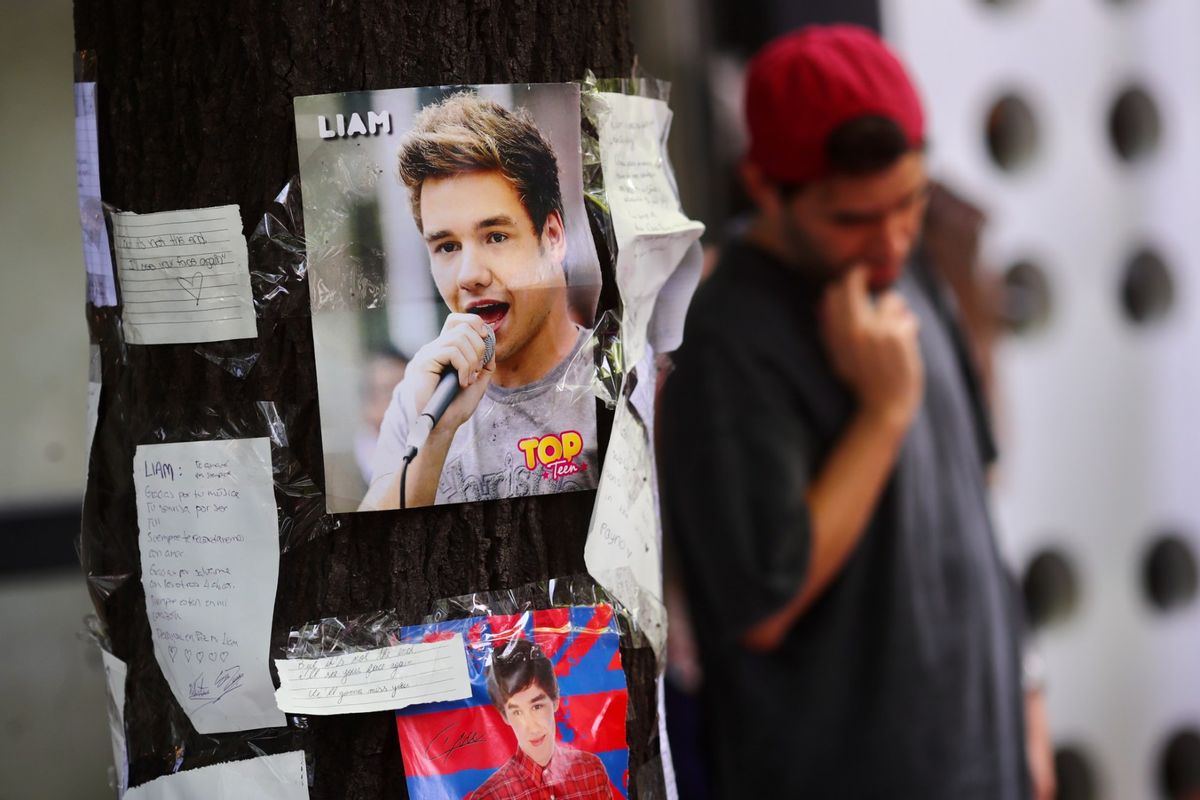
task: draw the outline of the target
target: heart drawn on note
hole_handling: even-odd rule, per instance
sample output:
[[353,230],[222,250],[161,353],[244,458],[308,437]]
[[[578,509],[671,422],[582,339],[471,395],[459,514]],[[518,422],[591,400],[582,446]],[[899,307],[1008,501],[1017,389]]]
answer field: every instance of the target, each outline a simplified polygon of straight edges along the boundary
[[220,655],[220,659],[222,663],[226,662],[229,656],[229,651],[222,651]]
[[176,279],[182,289],[196,300],[196,305],[199,304],[204,275],[197,271],[189,280],[182,277],[177,277]]
[[184,652],[185,658],[189,664],[191,660],[192,653],[189,649],[185,649]]
[[177,654],[178,649],[175,645],[168,646],[169,656],[172,663],[174,662]]
[[205,653],[204,651],[197,651],[196,655],[198,664],[204,660]]

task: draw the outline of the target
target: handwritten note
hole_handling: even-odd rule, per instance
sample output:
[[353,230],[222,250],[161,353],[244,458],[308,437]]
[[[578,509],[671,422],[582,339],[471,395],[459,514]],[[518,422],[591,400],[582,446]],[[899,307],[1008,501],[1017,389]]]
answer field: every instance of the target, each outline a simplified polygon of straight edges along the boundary
[[127,671],[125,663],[107,651],[101,649],[102,663],[104,668],[109,705],[109,722],[118,797],[123,796],[127,788],[128,767],[124,720],[125,686]]
[[247,244],[241,232],[240,213],[236,204],[218,207],[147,214],[124,212],[113,214],[113,230],[123,304],[123,324],[126,341],[137,344],[204,342],[257,337],[257,331],[248,268]]
[[88,301],[94,306],[115,306],[117,302],[108,237],[101,200],[96,113],[96,82],[75,83],[76,168],[81,230],[83,239],[83,252],[87,278]]
[[414,704],[463,699],[471,694],[466,656],[461,633],[437,642],[408,644],[317,659],[275,660],[281,683],[276,695],[278,707],[286,712],[325,715],[399,709]]
[[286,720],[275,704],[268,663],[269,641],[278,573],[279,545],[269,439],[257,438],[138,446],[134,462],[142,578],[155,656],[175,696],[199,732],[207,734],[284,725]]
[[[666,139],[672,114],[664,102],[655,99],[611,93],[600,94],[603,107],[598,119],[602,169],[618,247],[616,271],[618,287],[625,307],[622,331],[627,352],[640,353],[646,341],[647,331],[661,290],[705,228],[702,224],[689,219],[681,212],[666,153]],[[695,286],[695,280],[680,285],[675,292],[685,291],[684,306]]]
[[258,800],[305,800],[309,797],[307,771],[303,750],[219,764],[167,775],[130,789],[125,796],[126,800],[228,800],[234,798],[254,798]]
[[653,483],[654,475],[646,432],[631,410],[629,402],[624,397],[618,403],[585,548],[585,563],[589,573],[634,614],[656,653],[661,653],[666,639],[666,622],[662,602],[662,566]]

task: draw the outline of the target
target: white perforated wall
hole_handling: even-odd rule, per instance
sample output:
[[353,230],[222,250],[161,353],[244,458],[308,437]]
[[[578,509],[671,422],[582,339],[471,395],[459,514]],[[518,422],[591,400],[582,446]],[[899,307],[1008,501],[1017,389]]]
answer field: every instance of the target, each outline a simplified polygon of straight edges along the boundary
[[[1200,729],[1200,605],[1189,598],[1196,588],[1193,554],[1200,545],[1200,339],[1200,4],[1193,0],[883,0],[884,32],[914,70],[928,110],[931,172],[989,212],[983,259],[1000,273],[1022,260],[1041,270],[1049,293],[1049,314],[1042,325],[1003,338],[996,354],[1002,463],[996,486],[997,510],[1006,549],[1021,575],[1042,554],[1058,555],[1074,577],[1076,601],[1040,629],[1039,639],[1048,664],[1049,704],[1056,743],[1082,755],[1092,770],[1093,793],[1067,775],[1071,796],[1115,799],[1165,797],[1163,760],[1169,739],[1182,731]],[[1158,537],[1168,532],[1178,539],[1160,552],[1147,583],[1147,557]],[[1034,589],[1053,596],[1063,584],[1052,564]],[[1032,126],[1024,126],[1011,101],[993,115],[994,104],[1006,95],[1025,103]],[[1126,267],[1141,251],[1140,277],[1126,286]],[[1114,126],[1116,100],[1131,86],[1143,90],[1126,99]],[[998,141],[1003,168],[989,150],[988,125]],[[1150,585],[1166,599],[1166,611],[1151,602]]]

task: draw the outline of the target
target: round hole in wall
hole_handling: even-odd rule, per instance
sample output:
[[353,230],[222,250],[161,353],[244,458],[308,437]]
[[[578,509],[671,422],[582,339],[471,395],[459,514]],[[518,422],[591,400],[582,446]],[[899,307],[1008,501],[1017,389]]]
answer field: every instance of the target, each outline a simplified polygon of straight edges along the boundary
[[1025,166],[1035,154],[1038,143],[1038,127],[1033,111],[1027,102],[1015,94],[1004,94],[989,108],[985,123],[985,135],[988,151],[993,163],[1006,172],[1013,172]]
[[1145,158],[1157,148],[1161,138],[1161,119],[1157,104],[1145,89],[1135,84],[1122,89],[1115,99],[1109,117],[1109,129],[1112,145],[1120,158],[1128,163]]
[[1095,773],[1088,758],[1082,749],[1074,745],[1067,745],[1056,748],[1054,757],[1055,771],[1058,789],[1057,796],[1058,800],[1094,800],[1097,796]]
[[1157,252],[1150,248],[1141,248],[1131,257],[1125,266],[1120,288],[1120,302],[1127,319],[1138,325],[1149,324],[1164,318],[1174,304],[1174,284],[1169,267]]
[[1155,540],[1146,553],[1143,564],[1143,587],[1148,597],[1155,607],[1162,611],[1169,611],[1185,605],[1195,598],[1198,580],[1196,561],[1189,543],[1175,533],[1166,533]]
[[1036,629],[1060,621],[1069,616],[1077,605],[1079,590],[1075,570],[1065,554],[1060,551],[1049,549],[1038,553],[1029,563],[1023,579],[1023,590],[1026,607],[1030,622]]
[[1167,743],[1160,760],[1160,783],[1165,796],[1174,800],[1191,800],[1200,795],[1200,737],[1195,730],[1182,730],[1173,734]]
[[1037,264],[1029,260],[1021,260],[1011,265],[1005,272],[1003,279],[1003,295],[1001,313],[1003,323],[1008,330],[1021,335],[1044,327],[1050,319],[1052,307],[1050,286],[1044,270]]

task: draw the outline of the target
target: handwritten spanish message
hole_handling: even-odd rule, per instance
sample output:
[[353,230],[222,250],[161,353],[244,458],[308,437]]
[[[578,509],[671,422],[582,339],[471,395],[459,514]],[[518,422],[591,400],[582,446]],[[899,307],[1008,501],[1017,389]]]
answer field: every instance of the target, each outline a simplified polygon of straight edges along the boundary
[[125,800],[229,800],[233,798],[254,798],[258,800],[305,800],[309,797],[307,769],[303,750],[217,764],[167,775],[130,789],[125,793]]
[[279,708],[290,713],[325,715],[400,709],[409,705],[463,699],[471,695],[466,655],[461,633],[437,642],[406,644],[323,658],[275,660],[281,683],[276,695]]
[[174,694],[198,731],[207,734],[285,725],[285,718],[275,705],[268,656],[279,560],[278,526],[273,487],[270,444],[267,438],[139,445],[134,462],[142,578],[156,659]]
[[666,640],[666,621],[662,601],[662,572],[655,497],[653,493],[654,473],[646,432],[631,409],[629,400],[624,397],[618,402],[585,548],[585,562],[588,572],[631,611],[657,654],[661,652]]
[[204,342],[257,337],[257,332],[248,267],[248,258],[238,205],[145,214],[121,212],[112,216],[119,277],[124,305],[122,318],[126,341],[136,344],[154,344]]
[[[666,153],[666,140],[672,113],[664,102],[655,99],[602,92],[598,132],[606,196],[609,202],[618,249],[616,272],[618,286],[625,309],[622,330],[626,352],[641,354],[659,295],[691,249],[695,256],[700,251],[693,247],[704,230],[703,224],[689,219],[682,213]],[[683,293],[684,308],[699,278],[699,261],[694,257],[687,260],[689,279],[674,287],[674,294]],[[678,314],[677,328],[682,326],[682,314]]]
[[104,217],[100,186],[96,107],[97,86],[95,82],[81,82],[74,85],[75,105],[76,160],[77,185],[84,258],[87,279],[87,299],[94,307],[115,306],[117,302],[107,228]]

